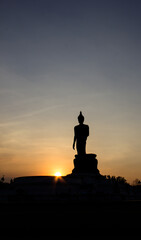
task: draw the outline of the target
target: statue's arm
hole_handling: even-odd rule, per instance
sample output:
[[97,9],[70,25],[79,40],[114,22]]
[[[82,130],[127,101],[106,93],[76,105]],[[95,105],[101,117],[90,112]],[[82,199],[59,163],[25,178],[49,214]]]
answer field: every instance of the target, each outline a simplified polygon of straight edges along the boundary
[[75,150],[75,146],[76,138],[74,135],[73,147],[74,151]]
[[89,127],[88,125],[87,134],[87,138],[89,135]]
[[76,139],[75,128],[74,129],[74,136],[73,147],[74,151],[75,149],[75,145]]

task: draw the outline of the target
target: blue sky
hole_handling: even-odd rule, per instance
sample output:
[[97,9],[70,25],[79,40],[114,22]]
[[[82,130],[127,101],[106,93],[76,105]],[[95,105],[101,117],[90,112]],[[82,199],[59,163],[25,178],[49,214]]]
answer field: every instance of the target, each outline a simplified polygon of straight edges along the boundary
[[75,153],[72,149],[73,128],[77,121],[77,117],[81,109],[86,118],[86,122],[90,127],[90,134],[86,151],[96,153],[99,161],[99,167],[102,174],[121,175],[130,180],[141,177],[140,171],[141,163],[141,148],[140,144],[141,134],[140,126],[141,118],[141,112],[140,108],[141,102],[140,92],[141,86],[141,72],[140,68],[141,62],[141,13],[141,2],[137,0],[92,0],[71,0],[66,1],[32,0],[1,0],[0,5],[0,109],[1,116],[0,125],[1,136],[0,141],[0,156],[1,166],[0,175],[4,174],[8,177],[27,175],[53,174],[58,169],[64,174],[71,172],[73,165],[73,157]]

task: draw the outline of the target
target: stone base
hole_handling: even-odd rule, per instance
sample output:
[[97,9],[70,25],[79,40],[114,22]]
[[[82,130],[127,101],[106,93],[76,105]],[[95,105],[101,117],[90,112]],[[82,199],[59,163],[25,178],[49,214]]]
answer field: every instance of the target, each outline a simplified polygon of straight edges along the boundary
[[82,156],[76,155],[75,154],[74,165],[74,169],[72,171],[73,174],[85,173],[94,174],[99,174],[99,170],[97,168],[98,160],[96,158],[97,155],[95,154],[86,154]]

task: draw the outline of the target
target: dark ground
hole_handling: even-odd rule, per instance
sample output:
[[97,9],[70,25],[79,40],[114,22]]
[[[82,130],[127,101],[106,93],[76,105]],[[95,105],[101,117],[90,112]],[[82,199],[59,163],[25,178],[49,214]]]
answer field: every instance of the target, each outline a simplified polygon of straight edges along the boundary
[[124,201],[120,202],[98,202],[88,203],[84,202],[70,203],[50,203],[9,203],[0,205],[0,225],[1,229],[0,234],[2,236],[15,236],[21,239],[35,239],[37,236],[40,240],[42,236],[54,236],[59,237],[64,236],[71,239],[75,238],[79,239],[85,236],[114,236],[140,236],[141,232],[141,224],[140,220],[141,212],[141,201]]

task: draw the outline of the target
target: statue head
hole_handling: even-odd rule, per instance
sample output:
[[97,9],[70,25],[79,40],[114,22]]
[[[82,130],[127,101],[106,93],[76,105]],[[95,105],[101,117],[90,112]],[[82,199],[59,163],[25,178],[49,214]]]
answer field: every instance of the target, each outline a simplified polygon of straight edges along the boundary
[[78,117],[78,122],[81,124],[83,124],[84,120],[84,115],[83,117],[81,110],[80,113]]

